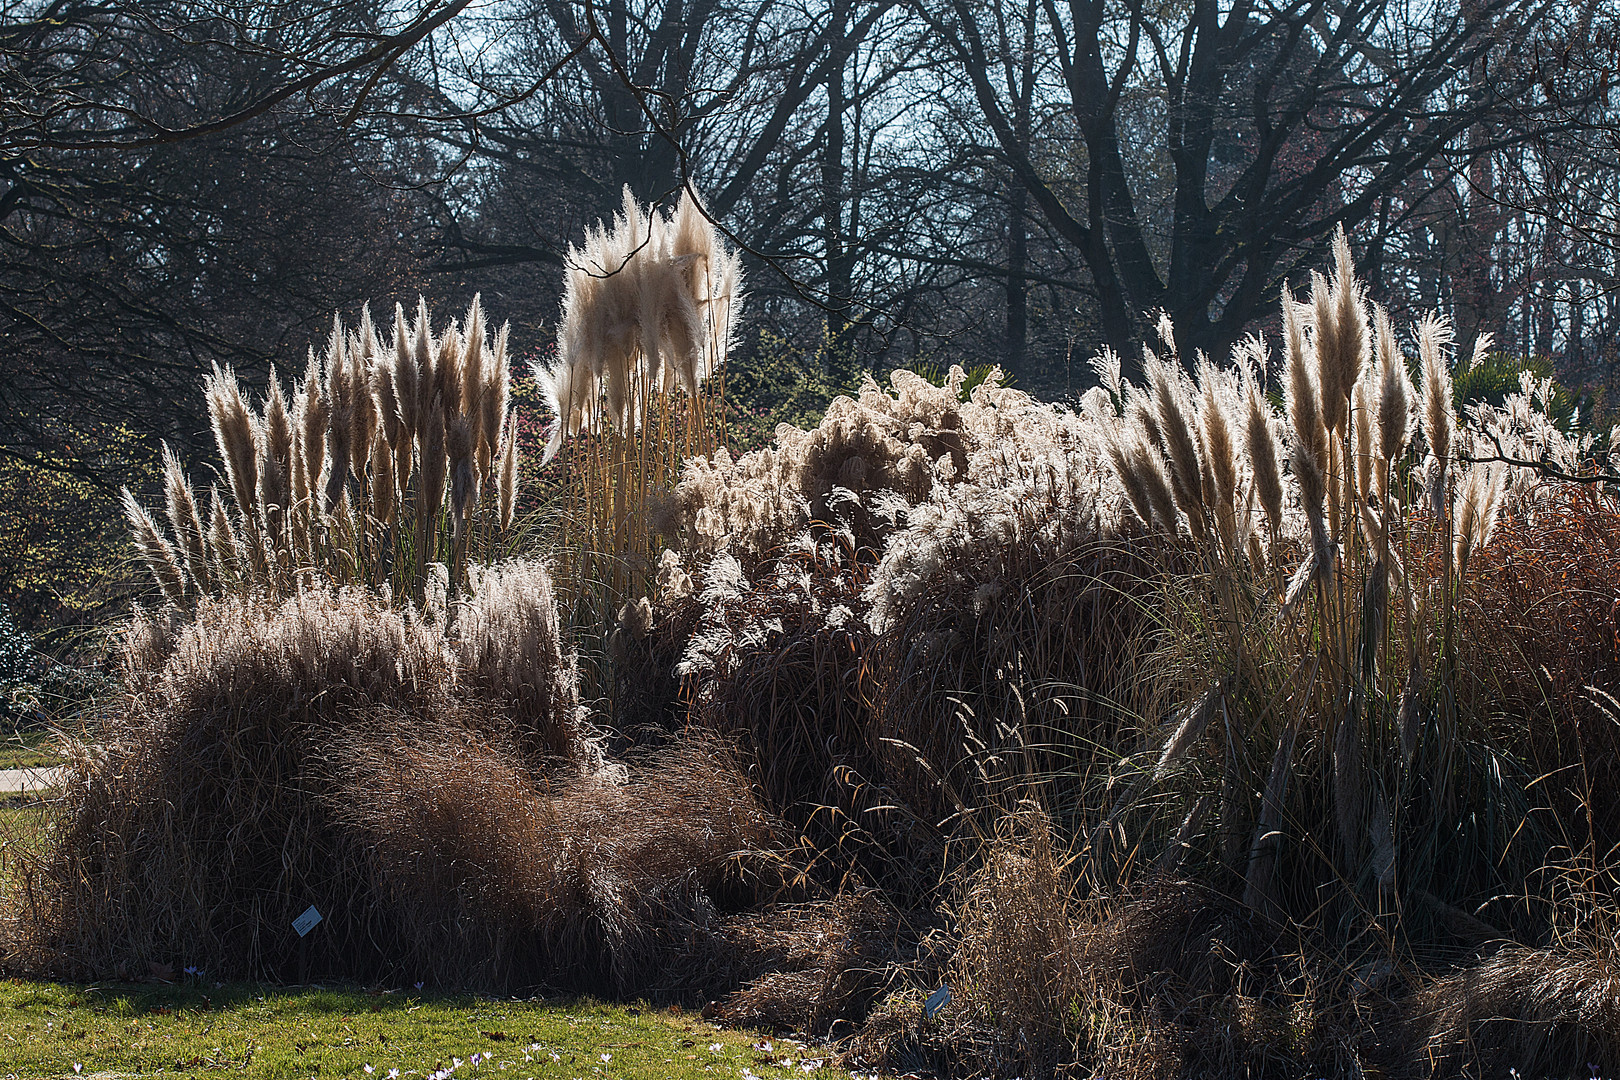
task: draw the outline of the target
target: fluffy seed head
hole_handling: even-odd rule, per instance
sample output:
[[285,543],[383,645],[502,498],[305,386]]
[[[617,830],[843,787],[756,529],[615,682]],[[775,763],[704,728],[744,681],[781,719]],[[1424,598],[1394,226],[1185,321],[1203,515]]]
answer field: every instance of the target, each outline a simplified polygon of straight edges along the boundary
[[1254,476],[1254,487],[1273,536],[1280,535],[1283,519],[1283,490],[1279,460],[1279,449],[1270,407],[1256,380],[1246,373],[1245,384],[1245,433],[1247,450]]
[[1177,504],[1188,517],[1195,533],[1202,532],[1204,520],[1202,464],[1197,448],[1190,406],[1186,401],[1179,369],[1148,352],[1148,371],[1152,387],[1154,408],[1160,433],[1171,468],[1170,473]]
[[1368,321],[1361,291],[1355,277],[1353,260],[1342,224],[1336,231],[1333,242],[1335,271],[1331,286],[1318,295],[1316,289],[1322,283],[1320,278],[1313,278],[1313,298],[1316,322],[1316,339],[1321,369],[1324,425],[1331,431],[1343,431],[1346,418],[1345,409],[1366,364],[1369,351]]
[[257,456],[256,419],[243,396],[233,371],[228,367],[222,371],[216,363],[204,382],[211,422],[217,446],[225,465],[233,496],[240,511],[251,516],[257,509]]
[[309,512],[319,512],[323,493],[322,478],[326,454],[326,434],[330,420],[328,403],[324,395],[317,362],[311,350],[299,398],[301,405],[298,427],[301,455],[307,471],[308,490],[302,496],[301,502]]
[[[269,388],[265,405],[259,459],[259,485],[260,501],[267,515],[282,521],[291,501],[291,478],[294,434],[292,424],[276,372],[272,365],[269,380]],[[279,529],[273,527],[271,531],[279,537]]]
[[158,583],[167,600],[177,605],[183,601],[185,592],[184,575],[175,549],[163,535],[156,523],[127,488],[122,488],[122,500],[126,516],[131,526],[134,539],[148,568]]
[[[463,337],[460,411],[466,419],[475,453],[483,447],[486,437],[484,431],[485,414],[483,398],[487,388],[486,367],[487,360],[484,319],[479,294],[475,294],[467,313]],[[494,432],[487,437],[493,440]]]
[[448,460],[453,514],[459,526],[478,502],[479,484],[474,465],[474,452],[471,427],[466,417],[452,412],[445,419],[445,444]]
[[353,474],[358,482],[365,483],[364,471],[371,457],[372,442],[378,433],[378,421],[376,401],[372,391],[372,370],[377,361],[377,348],[375,336],[370,325],[369,312],[363,310],[363,324],[359,333],[350,337],[347,358],[349,389],[352,402],[349,443]]
[[1418,336],[1423,385],[1422,409],[1423,431],[1433,457],[1439,463],[1442,484],[1444,471],[1449,462],[1456,421],[1452,399],[1453,390],[1449,366],[1449,350],[1453,340],[1452,324],[1443,316],[1431,313],[1418,324]]
[[503,532],[511,529],[514,519],[518,488],[516,419],[514,412],[508,411],[505,418],[499,473],[499,509],[500,525]]
[[1379,455],[1386,463],[1395,461],[1404,453],[1410,434],[1410,415],[1413,392],[1404,357],[1401,353],[1391,321],[1386,310],[1381,305],[1376,311],[1376,334],[1378,346],[1379,372],[1377,419],[1380,444]]
[[414,437],[419,427],[421,403],[419,399],[420,370],[417,361],[413,334],[406,321],[402,306],[396,303],[394,327],[394,347],[392,359],[392,384],[402,432],[402,440],[407,442]]
[[207,594],[213,590],[213,581],[206,550],[205,532],[191,487],[177,457],[165,441],[162,448],[166,510],[169,521],[184,556],[185,566],[200,593]]
[[245,571],[245,561],[238,537],[223,504],[217,487],[211,487],[210,492],[210,539],[215,569],[222,587],[227,580],[239,579]]
[[424,427],[421,437],[417,511],[419,526],[425,525],[427,518],[438,513],[443,506],[448,467],[445,445],[445,416],[442,399],[436,395],[432,399],[424,417]]
[[354,430],[355,388],[351,385],[344,331],[340,319],[334,314],[333,328],[324,358],[324,377],[325,395],[328,406],[328,439],[331,462],[325,492],[326,502],[335,507],[342,496],[350,477]]
[[482,398],[483,416],[481,429],[483,441],[480,445],[480,474],[488,473],[493,456],[501,446],[501,435],[503,424],[507,417],[510,397],[510,366],[507,354],[509,324],[503,324],[497,334],[492,348],[488,351],[485,366],[486,385]]
[[1321,397],[1317,381],[1313,344],[1307,339],[1304,326],[1305,308],[1285,297],[1283,306],[1287,351],[1288,384],[1287,403],[1295,454],[1308,459],[1311,470],[1319,479],[1327,468],[1327,435],[1320,408]]

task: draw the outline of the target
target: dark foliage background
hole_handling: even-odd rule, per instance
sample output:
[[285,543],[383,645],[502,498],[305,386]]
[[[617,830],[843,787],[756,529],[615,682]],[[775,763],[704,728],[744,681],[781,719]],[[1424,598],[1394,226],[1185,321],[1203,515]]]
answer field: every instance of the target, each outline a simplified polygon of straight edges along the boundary
[[1300,284],[1336,224],[1350,227],[1374,295],[1450,311],[1464,335],[1492,329],[1504,354],[1536,357],[1599,407],[1620,357],[1613,12],[1531,0],[1468,0],[1436,7],[1372,0],[1343,5],[1197,2],[1155,12],[1109,0],[1046,7],[1027,0],[972,5],[951,0],[689,0],[657,5],[637,0],[423,0],[399,7],[286,0],[246,7],[207,0],[31,0],[0,4],[0,538],[0,599],[34,632],[83,625],[124,597],[117,484],[149,489],[160,439],[200,468],[208,458],[198,379],[214,363],[235,365],[250,385],[300,369],[337,312],[352,320],[367,302],[381,318],[421,294],[447,315],[480,291],[493,317],[512,321],[516,356],[549,346],[567,246],[631,190],[641,200],[669,200],[689,180],[747,255],[753,297],[734,376],[740,440],[757,444],[778,421],[802,419],[871,367],[1001,363],[1037,394],[1075,394],[1088,383],[1084,360],[1107,343],[1133,364],[1153,311],[1170,310],[1187,344],[1221,354],[1242,334],[1267,328],[1285,280]]

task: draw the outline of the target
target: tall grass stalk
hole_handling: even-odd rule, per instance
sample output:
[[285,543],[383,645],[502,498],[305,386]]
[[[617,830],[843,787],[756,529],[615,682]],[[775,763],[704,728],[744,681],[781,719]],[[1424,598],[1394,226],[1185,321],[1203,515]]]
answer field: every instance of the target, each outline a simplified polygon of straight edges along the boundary
[[379,336],[366,309],[352,331],[336,315],[326,350],[318,361],[312,350],[290,401],[273,369],[261,409],[248,402],[233,371],[216,367],[204,381],[213,430],[228,482],[226,498],[214,491],[206,530],[191,485],[174,453],[164,450],[165,509],[176,544],[126,490],[125,501],[137,544],[169,603],[185,604],[201,596],[253,591],[281,597],[311,585],[358,585],[423,602],[434,564],[444,564],[452,588],[466,587],[469,557],[486,558],[512,548],[517,480],[516,427],[508,402],[507,328],[488,338],[480,301],[475,296],[463,324],[434,335],[424,300],[412,321],[396,306],[391,348]]
[[[1343,233],[1334,240],[1334,273],[1313,275],[1308,301],[1283,297],[1286,474],[1278,473],[1283,447],[1262,388],[1267,350],[1257,339],[1241,344],[1224,371],[1202,360],[1190,376],[1177,354],[1168,319],[1160,324],[1168,357],[1147,353],[1145,388],[1124,387],[1125,415],[1108,456],[1139,519],[1193,553],[1206,600],[1190,600],[1182,624],[1200,631],[1202,662],[1216,665],[1200,698],[1177,715],[1164,738],[1155,774],[1163,782],[1203,742],[1206,728],[1227,726],[1219,741],[1222,832],[1230,839],[1247,820],[1247,843],[1223,843],[1221,857],[1256,909],[1280,912],[1317,899],[1284,896],[1312,886],[1279,875],[1285,845],[1298,844],[1292,864],[1324,858],[1344,884],[1350,908],[1378,914],[1405,885],[1427,893],[1431,874],[1413,860],[1432,850],[1477,757],[1457,712],[1455,627],[1474,551],[1486,544],[1510,486],[1502,468],[1461,463],[1467,438],[1452,405],[1453,343],[1449,323],[1434,315],[1416,327],[1421,403],[1391,320],[1368,307]],[[1332,826],[1312,851],[1304,821],[1289,819],[1303,805],[1317,805]],[[1322,787],[1290,795],[1291,778],[1302,772],[1320,778]],[[1416,410],[1423,439],[1419,454],[1408,450]],[[1284,503],[1297,508],[1298,531],[1286,524]],[[1173,510],[1148,493],[1166,488]]]
[[671,214],[640,205],[626,187],[622,209],[612,222],[588,230],[582,248],[570,246],[557,357],[550,365],[535,364],[534,374],[556,418],[544,455],[565,454],[566,471],[559,578],[582,622],[599,626],[618,604],[649,594],[662,541],[653,508],[672,490],[686,458],[713,455],[722,446],[723,370],[742,296],[740,258],[721,243],[693,193],[687,189]]

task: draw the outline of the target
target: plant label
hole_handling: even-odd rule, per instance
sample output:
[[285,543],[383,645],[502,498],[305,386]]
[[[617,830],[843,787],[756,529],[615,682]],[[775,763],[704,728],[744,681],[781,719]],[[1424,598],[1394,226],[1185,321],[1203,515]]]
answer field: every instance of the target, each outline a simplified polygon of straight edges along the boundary
[[312,905],[293,921],[292,926],[302,939],[324,918],[314,905]]

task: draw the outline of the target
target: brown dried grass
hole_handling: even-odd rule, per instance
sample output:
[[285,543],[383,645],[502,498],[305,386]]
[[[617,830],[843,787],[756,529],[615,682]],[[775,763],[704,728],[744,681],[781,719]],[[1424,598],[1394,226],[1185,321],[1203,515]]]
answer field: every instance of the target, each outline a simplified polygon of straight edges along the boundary
[[1590,839],[1603,854],[1620,842],[1620,709],[1608,695],[1620,695],[1620,503],[1587,487],[1568,486],[1532,515],[1503,519],[1490,543],[1474,554],[1466,600],[1459,608],[1458,635],[1462,668],[1469,676],[1459,686],[1471,710],[1506,719],[1536,776],[1549,778],[1536,786],[1539,800],[1552,799],[1567,823],[1586,823],[1588,809],[1595,836],[1571,836],[1578,846]]
[[1401,1003],[1392,1028],[1399,1036],[1384,1048],[1390,1054],[1389,1069],[1391,1076],[1476,1078],[1610,1076],[1620,1072],[1620,957],[1613,936],[1592,937],[1579,944],[1537,948],[1507,946],[1489,957],[1423,987]]
[[852,1045],[864,1059],[898,1069],[924,1063],[944,1075],[1005,1076],[1213,1077],[1342,1075],[1355,1056],[1337,1002],[1325,999],[1302,958],[1282,940],[1268,942],[1243,907],[1192,881],[1160,877],[1115,897],[1086,897],[1048,816],[1030,806],[1005,817],[951,910],[955,920],[949,960],[940,973],[952,999],[934,1018],[922,1018],[922,999],[937,983],[925,965],[914,965],[911,989],[892,995],[875,1009]]
[[872,889],[855,889],[824,900],[774,906],[727,921],[727,937],[761,967],[748,982],[707,1012],[726,1024],[799,1032],[848,1034],[901,973],[910,971],[922,937],[935,920],[895,909],[884,895]]
[[[739,628],[710,668],[691,677],[687,689],[691,719],[698,727],[738,741],[748,755],[750,774],[769,806],[797,830],[817,878],[835,887],[857,870],[898,896],[913,898],[937,885],[942,842],[937,831],[890,788],[891,776],[883,770],[872,702],[873,689],[868,661],[871,633],[859,614],[866,567],[849,559],[835,567],[826,543],[815,551],[787,554],[757,570],[759,585],[723,603],[723,625]],[[849,615],[829,621],[829,613],[841,606]]]
[[1045,559],[1040,551],[1024,551],[1022,563],[991,568],[965,550],[939,572],[937,583],[915,596],[892,630],[870,644],[869,663],[875,688],[875,744],[891,785],[921,818],[937,823],[970,808],[1004,809],[1033,796],[1064,816],[1097,802],[1088,789],[1098,751],[1130,749],[1140,741],[1145,665],[1153,649],[1158,616],[1153,601],[1160,577],[1141,550],[1125,544],[1098,542]]
[[721,956],[733,948],[720,929],[721,911],[753,903],[781,879],[772,857],[773,827],[728,753],[717,742],[683,741],[646,760],[624,779],[610,771],[548,781],[482,738],[452,738],[404,725],[396,730],[339,745],[344,780],[329,798],[336,820],[353,831],[367,854],[368,884],[396,925],[395,968],[439,984],[496,988],[543,984],[632,996],[677,994],[694,986],[711,989],[742,961]]
[[[438,626],[388,608],[362,592],[307,593],[274,605],[239,599],[203,605],[189,626],[137,623],[126,654],[127,692],[98,749],[78,746],[51,847],[19,872],[20,933],[8,945],[7,966],[86,977],[197,965],[222,976],[383,978],[411,976],[488,989],[555,980],[602,989],[656,986],[658,957],[694,952],[688,937],[714,921],[715,904],[756,898],[769,859],[751,871],[731,856],[770,847],[771,823],[721,744],[685,742],[625,778],[601,767],[599,754],[558,754],[592,744],[567,693],[544,711],[572,735],[535,744],[532,716],[486,664],[462,669]],[[528,655],[527,692],[555,688],[538,668],[563,663],[559,653]],[[290,924],[311,903],[326,919],[302,942]]]

